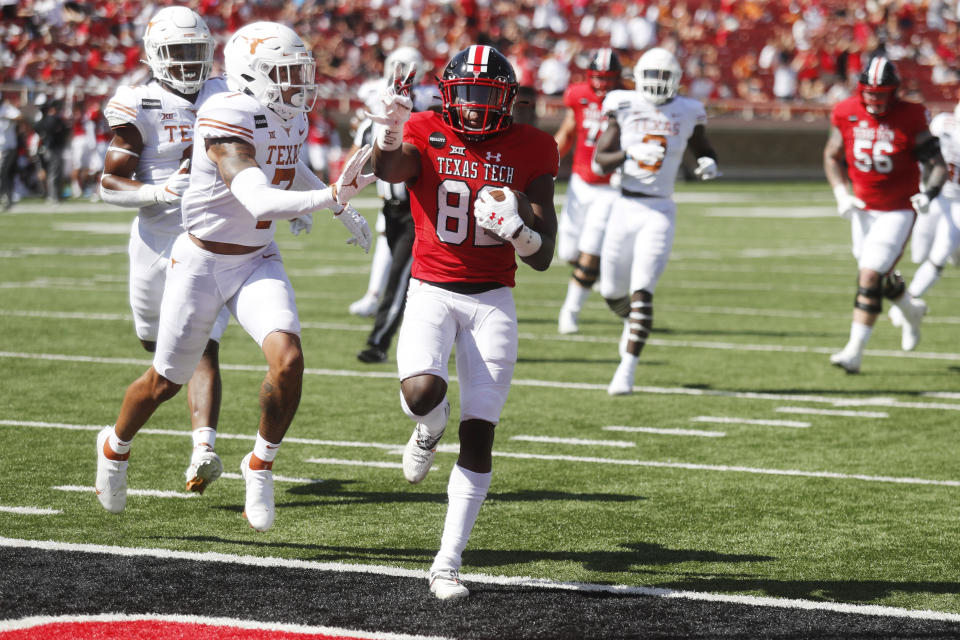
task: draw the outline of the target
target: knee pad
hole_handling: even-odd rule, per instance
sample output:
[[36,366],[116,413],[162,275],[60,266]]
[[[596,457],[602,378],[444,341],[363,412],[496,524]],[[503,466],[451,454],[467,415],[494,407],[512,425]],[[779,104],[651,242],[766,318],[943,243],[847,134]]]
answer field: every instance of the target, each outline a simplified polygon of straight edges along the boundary
[[[875,313],[879,314],[882,310],[881,295],[882,297],[882,288],[879,286],[875,288],[858,287],[857,294],[854,301],[854,307],[871,313]],[[868,302],[861,302],[860,297],[868,298]]]
[[881,279],[882,292],[883,296],[891,300],[897,299],[902,296],[905,290],[905,283],[899,271],[890,271]]
[[572,278],[576,281],[583,287],[589,289],[596,283],[599,275],[599,269],[590,268],[577,265],[572,274]]
[[605,299],[608,306],[616,315],[622,318],[628,318],[630,311],[630,296],[626,296],[616,299]]

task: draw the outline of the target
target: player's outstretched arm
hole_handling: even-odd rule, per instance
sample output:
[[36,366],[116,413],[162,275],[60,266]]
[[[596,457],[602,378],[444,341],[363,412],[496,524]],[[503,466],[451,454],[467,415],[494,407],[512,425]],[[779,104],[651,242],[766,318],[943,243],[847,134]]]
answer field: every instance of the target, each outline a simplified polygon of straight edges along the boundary
[[696,125],[691,136],[688,141],[688,147],[697,159],[698,167],[694,170],[694,174],[700,179],[705,181],[715,179],[721,175],[717,164],[717,156],[715,151],[706,136],[706,127],[703,125]]
[[306,191],[291,191],[284,189],[295,179],[295,175],[281,174],[278,169],[271,181],[256,162],[256,150],[251,143],[235,137],[204,140],[208,158],[217,165],[221,177],[237,199],[257,220],[293,219],[321,209],[341,210],[331,187]]
[[924,214],[928,212],[931,203],[939,194],[948,177],[948,170],[940,149],[939,139],[935,137],[928,131],[924,131],[917,138],[914,154],[921,167],[922,172],[921,185],[921,190],[911,198],[912,207],[920,214]]

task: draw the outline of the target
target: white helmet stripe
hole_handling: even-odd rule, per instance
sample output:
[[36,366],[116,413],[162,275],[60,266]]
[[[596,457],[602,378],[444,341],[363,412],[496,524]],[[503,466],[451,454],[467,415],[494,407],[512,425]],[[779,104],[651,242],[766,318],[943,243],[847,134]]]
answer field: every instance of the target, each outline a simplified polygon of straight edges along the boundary
[[471,67],[470,71],[476,74],[486,72],[490,54],[490,47],[482,45],[471,45],[467,58],[469,67]]
[[608,48],[599,49],[597,57],[598,61],[597,65],[599,70],[609,71],[611,66],[611,58],[612,50]]
[[871,62],[868,74],[871,86],[875,86],[879,85],[887,60],[882,57],[876,57]]

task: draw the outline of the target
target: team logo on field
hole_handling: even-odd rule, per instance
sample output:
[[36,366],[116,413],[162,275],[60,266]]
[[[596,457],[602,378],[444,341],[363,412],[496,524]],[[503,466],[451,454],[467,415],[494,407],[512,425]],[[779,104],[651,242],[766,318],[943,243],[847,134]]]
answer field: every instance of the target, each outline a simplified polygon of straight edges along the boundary
[[261,114],[256,114],[254,117],[255,127],[256,129],[267,128],[268,127],[266,116]]
[[161,109],[161,101],[158,99],[142,99],[141,104],[141,109]]
[[428,141],[431,146],[438,149],[442,149],[446,144],[447,140],[443,133],[439,132],[432,132],[428,138]]

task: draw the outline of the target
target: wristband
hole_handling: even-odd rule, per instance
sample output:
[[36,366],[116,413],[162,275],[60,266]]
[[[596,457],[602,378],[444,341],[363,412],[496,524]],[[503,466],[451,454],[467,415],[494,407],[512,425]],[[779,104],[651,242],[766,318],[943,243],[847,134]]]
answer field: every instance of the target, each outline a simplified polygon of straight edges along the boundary
[[518,255],[522,257],[528,257],[536,253],[542,247],[542,239],[539,233],[525,225],[523,225],[515,236],[510,241],[513,245]]
[[399,149],[402,143],[403,135],[403,124],[396,128],[388,126],[383,126],[378,129],[376,140],[377,146],[383,151],[393,151]]

